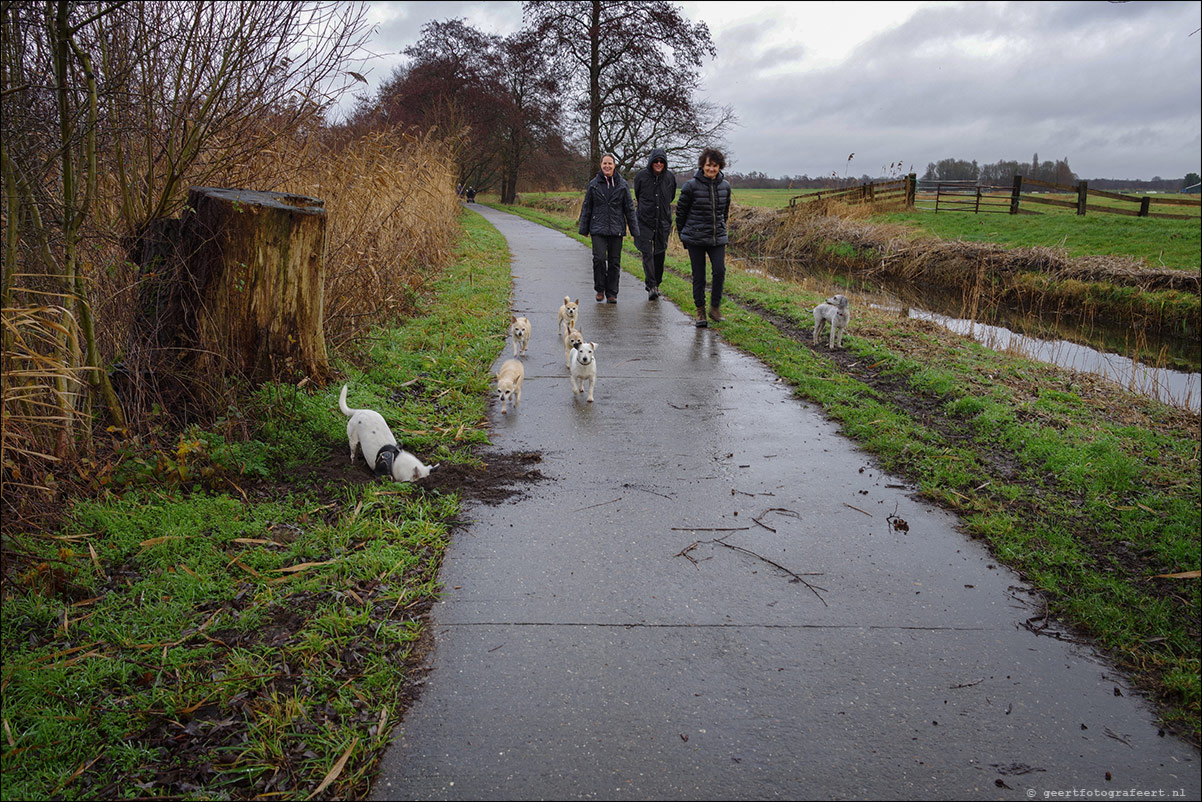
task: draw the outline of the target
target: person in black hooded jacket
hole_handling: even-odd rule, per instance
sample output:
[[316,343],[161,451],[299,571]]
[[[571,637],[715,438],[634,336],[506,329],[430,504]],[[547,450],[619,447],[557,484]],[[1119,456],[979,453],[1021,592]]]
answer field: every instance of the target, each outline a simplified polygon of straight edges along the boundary
[[706,278],[705,260],[708,254],[712,272],[709,318],[721,322],[720,306],[725,274],[724,253],[728,240],[726,227],[731,199],[731,186],[721,172],[725,165],[725,158],[721,152],[712,148],[705,148],[698,159],[699,168],[692,178],[682,187],[676,209],[676,226],[682,242],[689,254],[692,272],[693,297],[696,307],[695,326],[702,327],[708,326],[705,300]]
[[606,154],[601,161],[601,170],[588,185],[582,205],[578,229],[580,235],[591,235],[593,255],[594,287],[597,301],[607,300],[611,304],[617,303],[619,284],[622,241],[628,226],[632,235],[638,239],[640,231],[628,184],[615,168],[616,163],[612,155]]
[[677,192],[675,174],[667,168],[667,153],[664,149],[656,148],[651,151],[647,166],[636,175],[634,182],[634,190],[640,234],[634,241],[642,254],[646,290],[649,294],[649,300],[656,300],[659,296],[659,287],[663,276],[668,240],[672,226],[672,204]]

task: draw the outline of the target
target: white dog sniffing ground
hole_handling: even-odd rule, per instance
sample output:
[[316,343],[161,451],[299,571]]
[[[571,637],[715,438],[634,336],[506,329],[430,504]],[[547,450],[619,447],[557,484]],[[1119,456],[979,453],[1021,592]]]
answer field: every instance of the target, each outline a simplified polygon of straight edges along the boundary
[[596,380],[596,360],[594,354],[597,344],[586,341],[570,352],[570,377],[573,393],[583,393],[587,383],[588,391],[587,401],[591,404],[594,400],[594,392]]
[[338,402],[341,412],[349,418],[347,427],[351,464],[355,462],[357,449],[362,453],[367,463],[378,477],[389,478],[399,482],[410,482],[428,476],[438,465],[426,466],[414,455],[400,448],[396,439],[380,413],[365,409],[352,409],[347,406],[347,386],[343,384]]
[[557,333],[561,335],[565,332],[565,324],[568,331],[575,327],[578,317],[578,313],[579,299],[572,301],[569,296],[565,296],[563,305],[559,308],[558,315]]
[[519,346],[521,357],[526,355],[531,335],[531,324],[527,317],[521,317],[511,316],[511,321],[510,332],[513,338],[514,357],[519,356]]
[[814,344],[818,343],[823,329],[829,322],[830,328],[828,348],[842,347],[843,335],[850,320],[849,303],[847,298],[840,294],[836,294],[814,308],[813,315],[815,325],[813,337]]
[[524,378],[524,366],[518,359],[508,359],[501,366],[497,373],[497,396],[501,403],[501,414],[507,414],[507,404],[511,399],[516,412],[520,400],[522,385]]

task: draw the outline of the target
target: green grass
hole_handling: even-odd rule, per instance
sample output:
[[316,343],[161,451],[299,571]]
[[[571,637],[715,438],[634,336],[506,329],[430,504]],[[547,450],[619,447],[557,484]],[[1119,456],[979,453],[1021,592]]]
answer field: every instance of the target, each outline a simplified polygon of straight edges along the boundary
[[[998,558],[1025,576],[1047,598],[1051,612],[1092,636],[1159,702],[1162,718],[1197,743],[1202,730],[1197,613],[1201,599],[1197,580],[1155,580],[1155,574],[1197,570],[1201,561],[1202,485],[1199,475],[1198,418],[1054,367],[995,352],[971,340],[908,319],[862,309],[847,342],[851,366],[846,368],[787,333],[790,326],[804,335],[813,324],[808,310],[822,298],[788,283],[728,268],[726,292],[735,302],[718,328],[724,339],[756,356],[793,385],[798,396],[820,404],[847,434],[876,455],[883,468],[913,480],[927,497],[959,513],[968,532],[985,540]],[[669,256],[663,291],[683,309],[692,308],[687,260]],[[572,221],[561,215],[520,207],[505,209],[576,236]],[[628,269],[639,275],[639,259],[629,259]]]
[[[436,572],[460,503],[456,497],[415,486],[324,478],[310,469],[333,453],[344,466],[345,420],[337,410],[338,382],[322,389],[266,386],[251,403],[263,422],[255,439],[233,444],[213,432],[189,429],[170,450],[129,447],[92,476],[97,495],[73,504],[57,531],[17,533],[6,539],[4,551],[22,562],[6,586],[0,636],[3,661],[3,798],[21,799],[308,797],[345,754],[347,761],[325,795],[362,797],[399,716],[411,649],[423,633],[423,611],[437,596]],[[510,278],[505,240],[476,215],[467,214],[457,263],[434,282],[422,315],[374,333],[357,366],[343,364],[354,400],[382,411],[415,452],[445,463],[473,463],[473,446],[484,442],[489,369],[505,338]]]
[[[881,222],[901,224],[943,239],[990,242],[1009,247],[1039,247],[1062,248],[1071,256],[1100,256],[1121,255],[1143,260],[1148,267],[1162,267],[1197,271],[1202,264],[1202,228],[1197,207],[1153,205],[1153,211],[1194,216],[1193,220],[1168,220],[1091,212],[1079,218],[1072,209],[1030,204],[1028,208],[1042,213],[1038,216],[998,214],[938,213],[926,210],[877,214],[873,219]],[[735,189],[733,197],[736,203],[767,208],[787,208],[789,198],[815,190],[753,189]],[[1125,203],[1102,198],[1091,198],[1092,205],[1126,208],[1138,208]],[[1152,197],[1187,198],[1182,195]]]

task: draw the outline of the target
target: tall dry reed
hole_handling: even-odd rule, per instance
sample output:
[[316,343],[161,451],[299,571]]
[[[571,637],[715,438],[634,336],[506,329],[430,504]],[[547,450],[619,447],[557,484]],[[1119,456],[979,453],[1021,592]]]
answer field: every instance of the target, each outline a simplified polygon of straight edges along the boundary
[[309,165],[281,189],[322,199],[328,214],[324,319],[327,346],[334,350],[367,332],[371,326],[412,312],[425,281],[446,265],[458,234],[457,219],[459,204],[454,189],[456,171],[449,148],[433,135],[419,138],[393,131],[369,134],[334,151],[322,149],[309,153]]
[[[250,161],[214,171],[207,165],[204,180],[210,185],[302,194],[323,199],[328,213],[324,317],[327,348],[333,355],[377,324],[412,312],[424,285],[450,259],[458,230],[452,149],[433,137],[418,138],[387,130],[341,145],[327,143],[319,133],[282,138]],[[28,244],[4,249],[5,302],[0,318],[3,334],[3,380],[0,416],[0,491],[6,516],[54,495],[44,480],[54,463],[91,451],[90,390],[79,359],[65,358],[80,352],[78,323],[66,309],[55,305],[56,276],[44,275],[42,256]],[[155,411],[171,410],[162,400],[169,391],[198,393],[170,376],[171,356],[158,351],[144,328],[156,325],[152,297],[144,292],[146,283],[163,280],[158,265],[136,264],[139,233],[122,224],[113,183],[103,181],[81,254],[80,267],[86,281],[103,363],[109,366],[134,435],[179,423]],[[178,213],[190,182],[184,181],[175,208]],[[5,235],[13,219],[5,215]],[[212,398],[229,391],[212,389]]]

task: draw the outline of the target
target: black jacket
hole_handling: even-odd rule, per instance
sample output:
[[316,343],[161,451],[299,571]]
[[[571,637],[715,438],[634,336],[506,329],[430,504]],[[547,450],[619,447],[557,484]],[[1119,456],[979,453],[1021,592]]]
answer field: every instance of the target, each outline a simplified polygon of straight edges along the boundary
[[600,171],[588,185],[582,207],[578,230],[581,235],[625,236],[628,224],[631,232],[635,237],[639,237],[639,228],[628,184],[624,178],[616,172],[609,180]]
[[[667,168],[667,155],[665,150],[657,148],[652,150],[645,168],[636,175],[634,182],[634,192],[641,235],[635,239],[636,246],[645,252],[650,246],[656,254],[666,250],[673,221],[671,206],[677,191],[675,174]],[[658,158],[665,162],[665,169],[659,175],[653,171],[652,164]]]
[[676,225],[683,245],[705,245],[710,246],[724,244],[728,241],[726,224],[731,200],[731,186],[720,171],[712,182],[700,169],[681,189],[676,208]]

